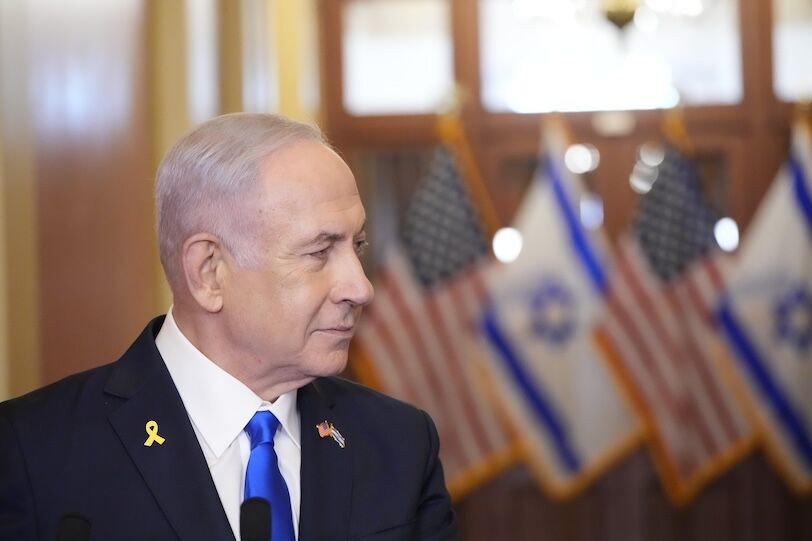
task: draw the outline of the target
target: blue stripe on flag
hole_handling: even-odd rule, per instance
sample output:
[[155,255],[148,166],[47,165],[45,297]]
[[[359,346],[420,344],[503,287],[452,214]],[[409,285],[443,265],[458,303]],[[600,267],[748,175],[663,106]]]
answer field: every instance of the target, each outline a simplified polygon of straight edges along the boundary
[[570,203],[564,188],[563,182],[551,159],[547,159],[548,176],[551,182],[555,196],[561,210],[573,245],[578,255],[582,261],[593,284],[601,294],[605,294],[607,287],[607,281],[604,271],[598,258],[590,244],[581,225],[580,221]]
[[737,351],[751,377],[756,383],[759,390],[770,404],[808,470],[812,472],[812,442],[806,432],[801,418],[781,391],[756,348],[751,342],[733,313],[730,305],[727,301],[722,306],[719,312],[720,321],[734,347]]
[[545,399],[543,392],[531,382],[531,377],[526,371],[522,362],[499,327],[495,319],[494,309],[490,308],[484,312],[483,326],[486,336],[494,347],[498,350],[516,384],[517,384],[538,420],[547,428],[554,442],[554,449],[560,461],[569,473],[576,473],[580,468],[580,462],[568,438],[565,428],[554,409],[553,405]]
[[793,185],[799,205],[805,218],[810,233],[812,233],[812,197],[809,192],[809,188],[807,184],[801,163],[795,157],[790,155],[788,161],[789,166],[792,173],[793,181]]

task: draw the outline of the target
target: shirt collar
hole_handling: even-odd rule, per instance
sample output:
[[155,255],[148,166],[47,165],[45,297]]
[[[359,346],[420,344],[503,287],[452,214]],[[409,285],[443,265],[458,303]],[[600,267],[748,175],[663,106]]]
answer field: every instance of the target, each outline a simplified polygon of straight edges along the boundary
[[214,455],[219,458],[239,435],[257,410],[269,410],[277,417],[283,429],[300,450],[300,425],[297,407],[297,391],[293,390],[278,397],[274,403],[264,401],[245,385],[205,356],[185,337],[177,325],[170,308],[155,342],[184,404],[190,418]]

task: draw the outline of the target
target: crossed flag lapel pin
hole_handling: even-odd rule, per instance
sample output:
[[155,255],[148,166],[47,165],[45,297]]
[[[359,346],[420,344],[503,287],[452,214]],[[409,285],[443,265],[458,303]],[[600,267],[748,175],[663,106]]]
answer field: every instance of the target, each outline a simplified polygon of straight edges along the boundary
[[345,439],[341,434],[333,425],[326,420],[325,420],[316,425],[319,435],[322,438],[331,437],[342,449],[345,448]]

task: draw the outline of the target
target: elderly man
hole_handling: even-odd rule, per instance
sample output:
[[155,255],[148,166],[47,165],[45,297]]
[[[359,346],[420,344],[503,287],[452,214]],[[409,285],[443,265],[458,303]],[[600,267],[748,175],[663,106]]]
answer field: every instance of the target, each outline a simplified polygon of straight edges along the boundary
[[273,541],[365,539],[455,539],[456,528],[438,457],[438,437],[426,413],[353,383],[332,377],[346,366],[348,346],[364,306],[372,300],[373,291],[358,259],[366,244],[364,211],[351,170],[312,127],[270,114],[233,114],[210,120],[184,137],[168,152],[159,169],[155,193],[161,260],[175,300],[167,315],[153,320],[120,359],[0,405],[0,539],[87,539],[107,540],[223,540],[239,538],[241,503],[251,496],[270,502]]

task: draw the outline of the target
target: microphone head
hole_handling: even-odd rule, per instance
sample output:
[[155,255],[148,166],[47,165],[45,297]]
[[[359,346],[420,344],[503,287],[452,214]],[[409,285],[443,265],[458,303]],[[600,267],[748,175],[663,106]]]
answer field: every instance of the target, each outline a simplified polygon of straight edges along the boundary
[[83,515],[76,513],[66,513],[61,517],[56,536],[56,541],[88,541],[90,537],[91,524],[89,519]]
[[271,506],[269,501],[263,498],[257,497],[253,497],[245,500],[242,504],[240,510],[240,534],[242,541],[269,541],[271,533]]

